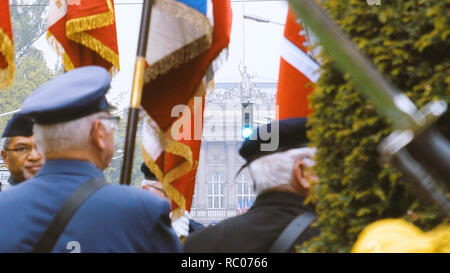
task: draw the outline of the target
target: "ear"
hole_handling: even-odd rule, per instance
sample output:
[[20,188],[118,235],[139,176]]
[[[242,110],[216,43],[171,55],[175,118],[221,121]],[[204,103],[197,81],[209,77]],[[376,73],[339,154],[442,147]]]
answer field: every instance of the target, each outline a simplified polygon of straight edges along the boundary
[[92,128],[91,139],[94,146],[103,151],[106,147],[106,136],[107,134],[106,129],[103,124],[100,120],[97,120],[93,123]]
[[7,155],[6,151],[2,150],[1,151],[1,157],[4,163],[6,168],[9,168],[8,164]]
[[297,182],[300,187],[304,190],[306,190],[310,189],[310,184],[306,175],[306,171],[307,167],[304,162],[300,159],[297,159],[294,163],[294,167],[293,171],[295,182]]

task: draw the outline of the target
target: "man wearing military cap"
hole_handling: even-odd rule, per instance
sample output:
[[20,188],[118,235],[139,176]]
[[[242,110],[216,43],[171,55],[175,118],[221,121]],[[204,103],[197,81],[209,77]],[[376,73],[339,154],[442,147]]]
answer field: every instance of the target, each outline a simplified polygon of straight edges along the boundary
[[7,182],[0,187],[0,191],[5,191],[18,184],[33,177],[41,168],[44,160],[43,157],[37,149],[35,143],[33,132],[33,124],[32,120],[23,116],[18,114],[14,114],[3,131],[1,145],[1,155],[6,167],[7,167],[10,172],[10,176]]
[[[189,217],[189,212],[185,211],[184,215],[172,221],[171,225],[174,230],[179,238],[183,240],[188,234],[205,227],[202,224],[197,222]],[[144,179],[141,183],[141,188],[146,190],[162,198],[169,200],[166,193],[162,183],[159,181],[157,179],[153,172],[142,162],[141,171],[144,175]]]
[[48,82],[35,90],[23,103],[21,114],[35,120],[34,130],[37,147],[45,154],[46,162],[35,177],[7,192],[0,194],[0,252],[181,252],[181,245],[175,233],[171,228],[169,216],[170,204],[166,201],[151,195],[138,188],[116,185],[106,185],[102,171],[108,167],[114,151],[113,140],[114,119],[108,111],[110,107],[106,100],[105,95],[110,86],[111,78],[108,72],[100,67],[88,66],[72,70]]
[[[253,206],[245,213],[238,216],[227,219],[216,225],[203,229],[188,236],[184,245],[184,251],[188,253],[193,252],[206,253],[210,252],[249,253],[275,252],[295,252],[295,246],[319,234],[319,229],[308,227],[316,216],[311,208],[303,204],[311,183],[317,179],[313,171],[315,149],[306,147],[308,140],[306,136],[306,118],[295,118],[277,121],[260,127],[256,130],[256,135],[245,141],[239,151],[240,155],[247,160],[243,167],[247,167],[252,178],[257,196]],[[278,143],[278,147],[268,148],[268,142]],[[265,132],[269,133],[270,138],[264,136]]]

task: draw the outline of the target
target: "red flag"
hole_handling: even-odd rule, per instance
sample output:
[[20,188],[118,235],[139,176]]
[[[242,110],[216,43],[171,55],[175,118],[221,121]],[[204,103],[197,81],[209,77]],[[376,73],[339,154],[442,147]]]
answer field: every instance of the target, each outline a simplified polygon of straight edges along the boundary
[[[182,108],[183,114],[175,123],[173,128],[177,130],[169,136],[161,131],[156,123],[146,114],[142,131],[142,145],[141,149],[145,163],[155,175],[159,181],[163,183],[166,194],[172,201],[172,205],[174,217],[177,217],[183,214],[184,210],[190,211],[195,184],[196,175],[200,152],[204,106],[204,97],[196,97],[190,100],[187,106]],[[175,140],[171,138],[180,133],[184,135]]]
[[99,65],[113,72],[120,70],[115,22],[114,7],[113,0],[50,0],[49,25],[48,27],[47,38],[56,49],[59,55],[63,57],[63,63],[66,71],[78,67],[92,65]]
[[14,48],[12,30],[10,18],[10,12],[8,0],[0,0],[0,88],[6,88],[13,83],[14,76],[14,72],[15,68],[14,61]]
[[[229,0],[213,0],[214,31],[211,48],[197,57],[171,70],[167,73],[159,76],[155,79],[148,82],[144,85],[142,101],[142,106],[163,131],[167,131],[176,118],[171,117],[171,109],[176,105],[181,104],[186,105],[196,92],[200,84],[202,79],[213,60],[217,57],[222,50],[228,46],[230,37],[232,16],[231,7]],[[150,52],[153,49],[149,48]]]
[[[147,51],[147,60],[149,66],[146,71],[146,82],[143,89],[142,106],[152,119],[144,122],[142,141],[142,151],[145,162],[149,168],[163,184],[167,194],[172,201],[173,217],[181,215],[186,210],[190,209],[195,185],[196,169],[200,153],[204,98],[209,79],[204,81],[206,72],[214,72],[212,63],[229,44],[232,18],[231,7],[229,0],[212,0],[213,24],[201,18],[202,14],[208,18],[208,13],[193,7],[202,5],[202,0],[197,0],[198,5],[184,6],[182,14],[192,14],[187,23],[189,28],[176,27],[183,33],[169,32],[176,37],[163,37],[167,40],[176,40],[192,35],[195,39],[184,39],[185,45],[172,52],[165,53],[160,56],[148,57],[152,53],[157,54],[166,48],[151,48],[152,31],[155,7],[152,12],[152,21],[150,27],[149,47]],[[172,116],[172,111],[176,105],[188,105],[189,112],[185,112],[184,117]],[[185,137],[179,140],[173,140],[172,129],[181,128]],[[165,17],[161,16],[161,20],[165,20],[174,24],[172,19],[167,19],[168,14],[173,11],[178,14],[177,10],[169,9]],[[179,127],[178,123],[188,119],[186,115],[191,115],[191,123]],[[212,37],[208,38],[208,26],[213,27]],[[155,4],[157,12],[165,12],[158,9],[158,0]],[[163,28],[166,24],[162,22],[156,26]],[[197,23],[192,23],[193,18],[198,18]],[[176,6],[182,2],[174,1]],[[176,20],[181,21],[178,15]]]
[[276,104],[279,105],[279,118],[282,119],[296,117],[307,117],[312,110],[308,106],[308,102],[307,97],[313,89],[313,83],[317,81],[319,75],[318,71],[319,65],[308,55],[308,51],[305,43],[307,40],[302,25],[298,23],[296,15],[289,9],[284,32],[284,39],[282,44],[279,77],[277,88]]
[[[177,179],[174,179],[170,184],[185,198],[185,205],[179,205],[175,202],[171,203],[173,208],[180,207],[189,211],[190,211],[195,186],[196,176],[199,159],[201,145],[201,141],[204,107],[205,98],[204,97],[197,97],[190,101],[188,105],[191,111],[191,122],[190,139],[180,139],[177,143],[190,148],[192,155],[192,168],[183,175]],[[172,170],[176,170],[176,166],[181,166],[186,160],[186,158],[169,152],[164,152],[164,173],[167,174]],[[200,131],[195,132],[197,126]],[[182,130],[185,130],[184,126]]]

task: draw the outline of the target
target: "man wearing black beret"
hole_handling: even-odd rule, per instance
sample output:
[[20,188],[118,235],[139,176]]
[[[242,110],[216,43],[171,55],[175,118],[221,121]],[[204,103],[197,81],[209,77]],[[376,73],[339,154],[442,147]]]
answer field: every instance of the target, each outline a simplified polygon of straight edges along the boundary
[[6,191],[11,187],[31,178],[41,169],[44,159],[36,147],[33,132],[33,121],[16,113],[8,122],[2,135],[1,148],[1,156],[6,166],[10,172],[10,176],[6,184],[2,185],[0,189],[2,191]]
[[312,168],[315,163],[313,159],[315,152],[315,148],[307,147],[308,141],[306,134],[306,118],[292,118],[278,121],[259,127],[255,135],[244,141],[239,153],[247,161],[243,167],[247,167],[252,178],[257,196],[253,206],[246,213],[227,219],[216,225],[203,229],[188,236],[184,245],[184,251],[188,253],[194,252],[205,253],[254,253],[277,252],[295,252],[295,246],[319,234],[319,229],[309,227],[316,217],[312,209],[303,203],[311,185],[317,178]]

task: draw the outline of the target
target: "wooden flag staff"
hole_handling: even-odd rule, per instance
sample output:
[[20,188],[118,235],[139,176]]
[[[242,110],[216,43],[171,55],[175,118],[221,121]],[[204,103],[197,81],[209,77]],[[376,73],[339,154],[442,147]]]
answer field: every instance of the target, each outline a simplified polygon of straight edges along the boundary
[[152,6],[153,4],[153,0],[144,0],[140,26],[139,38],[138,42],[137,53],[134,76],[129,111],[128,116],[126,136],[124,151],[124,156],[121,173],[120,184],[124,184],[129,185],[131,182],[131,176],[132,172],[135,142],[137,126],[141,104],[142,91],[143,87],[146,61],[145,57],[146,53]]

